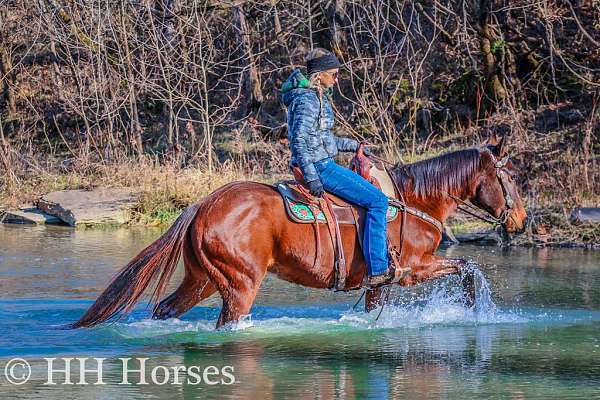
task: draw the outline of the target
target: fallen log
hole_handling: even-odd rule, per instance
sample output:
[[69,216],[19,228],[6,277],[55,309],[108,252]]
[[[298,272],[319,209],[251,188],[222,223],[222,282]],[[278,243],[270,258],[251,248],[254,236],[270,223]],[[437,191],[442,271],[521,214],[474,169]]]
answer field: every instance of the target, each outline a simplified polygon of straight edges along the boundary
[[571,223],[600,223],[600,208],[594,207],[585,207],[583,208],[577,208],[573,210],[571,214],[569,219]]

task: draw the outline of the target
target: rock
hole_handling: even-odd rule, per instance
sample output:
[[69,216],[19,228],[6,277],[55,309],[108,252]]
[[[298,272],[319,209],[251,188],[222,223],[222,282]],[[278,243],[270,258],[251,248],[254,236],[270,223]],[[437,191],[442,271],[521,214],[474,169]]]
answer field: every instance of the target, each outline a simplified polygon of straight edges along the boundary
[[458,244],[459,240],[457,239],[453,233],[452,229],[448,225],[444,225],[444,230],[442,233],[442,243],[451,244]]
[[491,225],[460,216],[456,216],[449,219],[444,225],[444,231],[442,235],[442,240],[448,244],[457,243],[464,243],[468,242],[472,243],[493,244],[497,244],[502,243],[502,238],[499,232],[494,228]]
[[573,210],[569,218],[571,223],[578,223],[585,222],[600,223],[600,208],[590,207],[585,208],[577,208]]
[[497,244],[503,242],[501,237],[493,228],[488,230],[476,231],[467,231],[454,234],[456,238],[460,243],[468,242],[491,243]]
[[60,219],[54,216],[47,214],[40,210],[34,207],[26,207],[19,210],[10,210],[5,212],[1,220],[3,223],[18,224],[57,224],[62,222]]
[[136,203],[140,193],[140,189],[130,188],[98,188],[91,191],[81,190],[68,190],[49,193],[38,200],[37,207],[41,210],[60,219],[71,226],[104,224],[119,225],[128,222],[128,208]]

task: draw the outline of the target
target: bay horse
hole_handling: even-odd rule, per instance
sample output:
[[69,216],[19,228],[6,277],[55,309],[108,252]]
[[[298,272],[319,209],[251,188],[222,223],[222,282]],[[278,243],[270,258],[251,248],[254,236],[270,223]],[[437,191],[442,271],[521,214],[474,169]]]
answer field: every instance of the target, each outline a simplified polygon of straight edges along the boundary
[[[332,246],[322,245],[321,263],[314,263],[316,242],[310,224],[298,224],[289,220],[281,197],[274,186],[255,182],[232,182],[218,189],[199,202],[189,206],[163,235],[133,258],[115,277],[95,302],[71,328],[91,327],[129,312],[149,285],[156,281],[151,299],[154,303],[153,318],[164,319],[180,316],[202,300],[219,291],[223,304],[217,323],[217,328],[248,314],[264,277],[270,272],[287,281],[313,288],[331,288],[335,278]],[[407,205],[428,214],[442,223],[456,211],[461,202],[468,201],[502,222],[506,232],[513,233],[522,230],[527,216],[514,180],[517,170],[508,157],[504,140],[498,141],[495,137],[479,147],[460,150],[411,164],[390,168],[390,176],[400,190]],[[460,272],[466,261],[434,255],[441,241],[441,232],[429,223],[409,214],[400,215],[405,218],[400,258],[402,266],[411,266],[410,273],[398,281],[402,287]],[[348,270],[347,281],[359,288],[366,269],[355,230],[342,232],[344,247],[352,253],[346,255]],[[178,289],[160,302],[182,253],[184,259],[185,275]],[[366,307],[368,311],[377,306],[381,295],[380,288],[366,292]]]

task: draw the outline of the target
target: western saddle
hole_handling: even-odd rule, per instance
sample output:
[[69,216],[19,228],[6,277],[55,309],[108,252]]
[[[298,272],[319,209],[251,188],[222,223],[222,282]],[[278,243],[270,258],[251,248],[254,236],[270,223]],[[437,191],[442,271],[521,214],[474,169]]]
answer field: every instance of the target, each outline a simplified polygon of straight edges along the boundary
[[[344,291],[361,288],[359,287],[346,288],[347,268],[339,225],[354,225],[361,249],[364,227],[364,209],[354,205],[331,193],[326,192],[322,198],[318,198],[311,195],[306,185],[300,168],[293,166],[292,170],[295,180],[279,182],[275,185],[282,196],[288,216],[293,222],[314,224],[316,240],[316,247],[315,268],[320,263],[321,255],[321,245],[319,224],[326,224],[328,228],[334,250],[334,265],[335,277],[332,289],[339,291]],[[375,165],[364,153],[364,145],[360,144],[350,164],[350,168],[382,190],[390,199],[386,218],[389,223],[397,218],[399,211],[410,212],[403,202],[397,200],[401,195],[385,167]],[[402,221],[400,237],[393,240],[388,234],[388,252],[396,269],[395,282],[411,271],[410,267],[402,268],[400,259],[405,220],[405,214]]]

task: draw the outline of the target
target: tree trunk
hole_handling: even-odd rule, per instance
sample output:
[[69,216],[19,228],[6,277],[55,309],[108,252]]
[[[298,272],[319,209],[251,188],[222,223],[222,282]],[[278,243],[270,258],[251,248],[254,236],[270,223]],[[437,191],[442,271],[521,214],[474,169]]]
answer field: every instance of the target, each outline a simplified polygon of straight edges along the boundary
[[244,53],[246,61],[246,65],[243,72],[243,85],[246,102],[241,108],[242,115],[246,115],[250,112],[256,112],[263,101],[263,97],[258,69],[257,69],[250,40],[250,33],[247,24],[245,15],[242,6],[234,6],[232,10],[238,37],[238,42],[242,44],[242,49]]
[[278,39],[279,42],[280,40],[280,36],[282,32],[282,28],[279,16],[276,5],[277,4],[277,0],[270,0],[270,2],[273,12],[273,17],[275,32],[275,34]]
[[173,61],[179,57],[178,50],[178,42],[175,38],[176,28],[176,17],[179,11],[180,3],[178,0],[155,0],[154,7],[155,14],[157,15],[158,26],[156,28],[159,40],[164,46],[165,51],[157,50],[164,55],[163,61],[159,63],[165,83],[166,95],[167,99],[163,104],[163,119],[164,123],[167,128],[167,140],[169,145],[176,153],[179,146],[179,127],[178,118],[175,112],[177,101],[173,98],[174,86],[177,86],[176,79],[173,79],[173,85],[168,80],[172,78],[172,73],[167,73],[168,68],[165,67],[169,64],[177,70],[181,70],[185,67],[181,65],[176,65]]
[[16,104],[13,91],[14,83],[14,75],[12,61],[8,47],[2,34],[5,17],[5,11],[4,9],[0,11],[0,76],[4,77],[2,80],[2,91],[4,101],[7,105],[8,116],[16,116]]
[[125,54],[126,64],[125,68],[127,73],[127,83],[129,90],[129,103],[130,109],[129,113],[130,125],[130,141],[139,157],[143,156],[142,128],[139,119],[139,115],[137,105],[137,94],[135,88],[135,79],[133,73],[134,67],[132,57],[132,51],[129,44],[125,22],[125,5],[121,3],[121,26],[123,37],[123,42]]
[[4,101],[7,105],[8,116],[16,116],[16,104],[13,91],[14,77],[12,70],[13,66],[8,52],[6,48],[3,44],[0,44],[0,74],[4,76],[2,88]]
[[347,43],[346,32],[345,34],[344,29],[346,18],[346,0],[335,0],[335,4],[333,8],[333,12],[331,14],[331,31],[332,39],[331,48],[338,56],[343,57],[343,55],[347,53]]
[[483,56],[483,64],[486,83],[486,88],[491,98],[496,102],[501,102],[505,100],[507,95],[500,76],[500,72],[498,66],[498,61],[495,56],[493,50],[493,45],[494,41],[491,27],[489,24],[489,15],[492,4],[492,0],[479,0],[476,6],[476,12],[481,51]]
[[160,24],[159,28],[161,35],[161,39],[172,47],[174,46],[175,21],[175,17],[177,14],[179,4],[177,0],[155,0],[155,11],[158,17],[159,23]]

